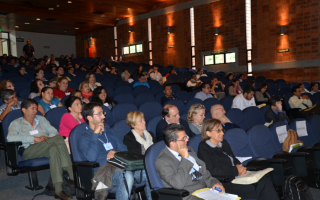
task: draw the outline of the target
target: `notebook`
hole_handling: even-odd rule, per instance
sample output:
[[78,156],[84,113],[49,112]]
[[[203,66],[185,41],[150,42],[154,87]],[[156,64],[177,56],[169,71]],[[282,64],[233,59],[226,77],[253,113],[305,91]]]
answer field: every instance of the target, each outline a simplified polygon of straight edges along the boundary
[[209,200],[240,200],[241,198],[236,195],[227,193],[222,193],[221,195],[218,191],[207,188],[202,188],[204,189],[200,189],[192,193],[192,195],[202,199]]

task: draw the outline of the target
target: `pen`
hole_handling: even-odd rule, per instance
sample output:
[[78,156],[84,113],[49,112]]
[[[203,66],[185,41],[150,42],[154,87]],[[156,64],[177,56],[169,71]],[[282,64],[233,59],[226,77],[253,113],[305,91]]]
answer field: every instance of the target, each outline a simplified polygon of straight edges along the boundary
[[220,189],[221,188],[215,187],[215,191],[216,190],[219,192],[223,191]]

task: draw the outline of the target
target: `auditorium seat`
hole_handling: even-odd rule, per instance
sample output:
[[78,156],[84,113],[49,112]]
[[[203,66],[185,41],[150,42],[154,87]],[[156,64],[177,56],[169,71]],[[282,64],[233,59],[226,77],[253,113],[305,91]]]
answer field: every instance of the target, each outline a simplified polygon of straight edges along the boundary
[[270,107],[270,105],[266,105],[261,108],[260,109],[262,113],[262,114],[264,117],[266,112]]
[[123,104],[119,104],[114,107],[111,111],[112,116],[115,123],[121,120],[122,120],[126,119],[126,115],[131,111],[138,111],[138,108],[133,104],[129,103],[125,103]]
[[174,92],[174,96],[178,98],[180,100],[184,102],[184,103],[190,99],[190,96],[188,92],[184,91],[179,91],[175,93]]
[[30,83],[26,81],[24,82],[16,82],[15,85],[15,90],[16,94],[19,94],[23,89],[28,88],[30,89]]
[[132,90],[130,86],[120,86],[114,89],[114,96],[115,96],[122,93],[133,94]]
[[153,95],[155,95],[159,93],[159,92],[163,92],[163,86],[159,85],[156,85],[152,87],[150,85],[151,89],[150,90]]
[[227,111],[231,109],[234,97],[232,96],[227,96],[220,101],[222,106],[224,107],[225,111]]
[[289,86],[291,89],[299,83],[295,82],[291,82],[289,85]]
[[133,88],[133,95],[136,96],[137,94],[144,93],[151,93],[151,92],[148,87],[143,85],[138,85],[140,86],[135,86],[137,87]]
[[189,113],[188,112],[191,106],[195,104],[199,104],[204,105],[204,102],[202,100],[193,98],[194,99],[189,99],[185,104],[185,113]]
[[64,114],[68,112],[66,108],[64,107],[57,107],[55,108],[54,108],[48,111],[45,116],[46,118],[54,128],[56,128],[59,133],[59,128],[61,119]]
[[156,116],[152,118],[147,121],[146,126],[147,131],[152,132],[155,136],[156,132],[156,127],[159,122],[162,118],[162,117],[163,116],[160,115]]
[[20,97],[24,99],[28,98],[30,94],[30,88],[24,88],[26,89],[22,89],[19,94]]
[[195,90],[190,93],[190,97],[191,99],[194,98],[197,93],[201,91],[197,89]]
[[175,84],[171,84],[171,86],[173,94],[175,94],[180,91],[181,91],[181,90],[180,86],[179,86]]
[[103,105],[102,107],[104,112],[105,112],[106,116],[105,114],[105,124],[107,124],[110,128],[114,123],[114,122],[111,112],[109,108]]
[[247,108],[242,111],[244,113],[245,119],[249,127],[253,127],[253,126],[261,124],[264,125],[266,123],[265,118],[262,112],[259,108],[255,106],[252,106]]
[[155,86],[160,86],[160,83],[158,81],[154,80],[149,80],[148,83],[150,87],[151,88]]
[[62,106],[65,106],[65,100],[70,97],[69,96],[68,94],[67,96],[63,97],[60,102],[64,105]]
[[249,126],[245,118],[245,116],[244,114],[240,109],[236,108],[232,108],[225,113],[227,114],[225,114],[228,119],[233,123],[237,125],[244,130],[246,130],[250,127]]
[[203,103],[204,107],[205,105],[206,113],[210,113],[211,106],[217,104],[221,104],[221,102],[216,98],[210,98],[206,99]]
[[266,78],[263,76],[257,76],[255,79],[256,82],[262,82],[260,83],[265,82]]
[[74,89],[78,89],[79,88],[78,84],[72,81],[69,81],[68,84],[69,87]]
[[152,93],[140,93],[136,95],[135,98],[135,105],[138,107],[142,104],[146,102],[155,102],[155,99]]
[[287,82],[283,79],[278,79],[275,81],[278,86],[280,82]]
[[162,92],[159,92],[159,93],[155,95],[155,101],[161,104],[161,98],[166,95]]
[[117,122],[112,126],[112,129],[120,141],[123,142],[123,140],[124,136],[130,132],[131,130],[131,129],[126,122],[126,120],[121,120]]
[[119,80],[115,83],[114,88],[116,88],[122,86],[126,86],[131,87],[130,83],[126,81],[120,80]]
[[103,81],[99,83],[102,85],[100,86],[107,87],[114,88],[114,82],[110,81]]
[[176,106],[178,109],[181,116],[185,111],[186,110],[185,105],[181,100],[170,100],[164,103],[166,104],[162,105],[164,106],[168,104],[172,104]]
[[289,93],[292,93],[290,88],[288,87],[284,87],[280,89],[279,90],[279,94],[280,98],[284,98],[285,95]]
[[108,87],[104,87],[106,90],[108,94],[108,97],[109,95],[112,99],[114,96],[114,92],[112,88]]
[[112,98],[120,104],[125,103],[131,103],[135,102],[135,99],[133,95],[129,93],[121,93],[114,96],[116,97]]
[[283,88],[289,88],[290,89],[289,85],[285,82],[280,82],[278,85],[278,89],[281,90]]
[[139,111],[143,113],[144,115],[145,121],[147,121],[152,118],[162,114],[162,107],[160,103],[156,102],[144,102],[146,103],[142,103],[139,107]]
[[275,81],[272,79],[268,79],[264,81],[269,85],[269,83],[274,83],[276,85]]

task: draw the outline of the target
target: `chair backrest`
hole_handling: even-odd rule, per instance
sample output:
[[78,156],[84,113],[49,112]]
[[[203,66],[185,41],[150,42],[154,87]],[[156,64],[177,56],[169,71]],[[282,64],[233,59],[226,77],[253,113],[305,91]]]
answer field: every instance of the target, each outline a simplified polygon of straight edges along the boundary
[[126,81],[120,80],[119,80],[115,83],[114,88],[116,88],[122,86],[127,86],[131,87],[130,83]]
[[277,89],[277,84],[276,86],[275,82],[269,82],[268,85],[268,89],[273,88]]
[[190,98],[194,98],[195,96],[200,90],[197,89],[193,91],[190,93]]
[[158,157],[161,152],[166,146],[164,142],[165,141],[161,141],[159,142],[158,142],[149,147],[145,154],[145,163],[144,161],[145,166],[145,170],[148,177],[150,188],[156,190],[162,188],[164,188],[164,186],[156,170],[155,164]]
[[28,98],[30,94],[30,88],[25,88],[21,90],[19,94],[20,97],[24,99]]
[[37,96],[33,98],[35,101],[39,102],[41,98],[40,96]]
[[233,128],[235,129],[230,129],[225,132],[223,137],[229,144],[232,150],[232,151],[236,157],[252,157],[253,155],[253,153],[249,144],[248,136],[246,132],[242,129],[238,128]]
[[257,125],[253,127],[252,127],[247,131],[249,140],[249,144],[251,148],[252,151],[256,157],[271,158],[276,154],[280,152],[276,149],[278,149],[273,140],[271,136],[270,130],[266,126],[262,125]]
[[225,113],[227,114],[225,114],[228,119],[233,123],[237,125],[244,130],[246,130],[250,127],[249,126],[245,118],[244,114],[240,109],[236,108],[232,108]]
[[246,121],[250,128],[251,127],[260,124],[264,125],[266,123],[265,118],[262,112],[259,108],[255,106],[251,106],[243,110],[243,112],[245,116]]
[[71,154],[71,158],[73,162],[85,161],[82,157],[78,149],[78,147],[77,142],[80,136],[80,135],[84,133],[86,129],[87,128],[89,127],[87,123],[85,122],[74,127],[71,131],[69,137],[69,143]]
[[189,146],[194,150],[197,155],[198,153],[198,147],[201,141],[203,141],[202,136],[201,138],[201,134],[197,135],[189,139],[188,146]]
[[151,87],[150,85],[151,89],[150,90],[153,95],[157,95],[156,94],[163,91],[163,86],[159,85],[155,85]]
[[30,89],[30,83],[26,81],[24,82],[16,82],[15,85],[15,90],[16,94],[19,94],[23,89],[28,88]]
[[103,87],[107,87],[114,88],[114,82],[112,81],[103,81],[100,83]]
[[140,85],[133,88],[133,95],[136,96],[137,94],[144,93],[151,93],[151,92],[148,87],[143,85]]
[[289,85],[290,88],[292,88],[298,84],[297,82],[291,82]]
[[141,94],[137,94],[135,97],[135,105],[138,107],[142,104],[146,102],[155,102],[155,99],[152,93],[139,93]]
[[188,101],[190,98],[190,96],[188,92],[184,91],[179,91],[175,93],[174,96],[178,98],[180,100],[184,102]]
[[257,76],[255,80],[255,81],[262,82],[263,82],[267,79],[263,76]]
[[[311,134],[309,134],[313,132],[311,131],[312,127],[309,127],[307,121],[305,119],[301,118],[297,118],[297,119],[292,120],[289,125],[290,129],[297,131],[297,139],[302,141],[303,142],[305,146],[311,146],[311,147],[316,143],[320,141],[317,141],[315,137]],[[309,135],[300,137],[298,131],[300,132],[301,131],[297,130],[297,122],[304,122],[306,123],[307,133]]]
[[270,96],[274,96],[279,95],[279,92],[277,88],[270,88],[269,87],[268,92],[270,95]]
[[114,97],[114,90],[112,88],[108,87],[104,87],[106,90],[109,96],[112,98]]
[[119,140],[123,142],[123,139],[125,135],[129,133],[131,129],[126,122],[126,120],[121,120],[117,122],[112,126],[112,128],[116,134]]
[[[274,142],[278,148],[278,150],[282,150],[282,146],[283,144],[282,140],[280,143],[280,139],[277,132],[278,130],[279,134],[284,134],[285,131],[285,137],[284,135],[282,139],[287,137],[287,134],[286,134],[289,129],[289,126],[284,122],[278,122],[274,124],[273,124],[270,126],[269,127],[270,133],[271,131],[271,136]],[[285,130],[282,130],[282,127],[285,127]]]
[[279,83],[278,84],[278,88],[279,90],[283,88],[288,87],[289,89],[289,85],[285,82],[281,82]]
[[161,99],[165,94],[162,92],[160,92],[156,94],[155,97],[155,101],[161,104]]
[[[181,119],[182,119],[186,121],[187,121],[187,117],[188,113],[185,113],[181,115],[180,118]],[[204,119],[204,121],[205,121],[205,120]]]
[[180,79],[178,75],[174,74],[170,74],[169,76],[168,74],[167,81],[168,84],[175,83],[179,83],[180,81]]
[[283,79],[278,79],[275,81],[277,85],[282,82],[287,82]]
[[139,106],[139,111],[143,113],[144,115],[145,121],[149,121],[148,120],[159,115],[161,115],[162,111],[162,107],[160,103],[156,102],[145,102]]
[[[65,106],[65,100],[70,97],[69,96],[68,94],[67,96],[63,97],[60,102],[64,105],[62,106]],[[91,97],[92,97],[92,96],[91,95]]]
[[155,86],[160,86],[160,83],[158,81],[154,80],[149,80],[148,83],[150,87],[151,88]]
[[57,129],[59,131],[60,122],[63,115],[68,112],[66,108],[64,107],[58,107],[54,108],[48,111],[45,116],[48,121],[49,121],[51,125]]
[[289,99],[294,95],[292,94],[294,93],[290,92],[286,94],[285,95],[283,99],[284,105],[286,110],[292,109],[291,108],[289,103]]
[[74,89],[78,89],[78,87],[79,87],[77,83],[72,81],[69,81],[68,84],[69,87]]
[[306,89],[310,90],[311,86],[309,82],[302,82],[302,83]]
[[221,105],[223,105],[224,109],[227,111],[231,109],[234,97],[232,96],[227,96],[221,100]]
[[[23,117],[21,109],[17,109],[19,110],[14,110],[9,112],[4,118],[2,121],[2,125],[4,136],[4,141],[7,141],[8,129],[12,121],[13,121],[18,118]],[[37,115],[43,116],[38,110]],[[0,139],[1,142],[3,140],[1,139]]]
[[273,83],[276,84],[274,80],[272,79],[268,79],[264,81],[267,83],[268,83],[269,86],[269,83]]
[[166,104],[163,105],[171,104],[175,105],[178,109],[180,114],[183,114],[185,111],[186,110],[185,105],[181,100],[170,100],[164,103]]
[[175,94],[180,91],[181,91],[180,87],[179,86],[175,84],[171,84],[171,86],[173,94]]
[[135,102],[135,99],[133,95],[129,93],[121,93],[116,95],[115,94],[114,100],[116,101],[120,104],[125,103],[131,103]]
[[314,100],[316,103],[320,103],[320,92],[318,92],[313,95]]
[[131,111],[136,111],[138,110],[136,106],[133,104],[129,103],[125,103],[123,104],[119,104],[114,107],[111,112],[114,122],[118,122],[118,121],[126,119],[127,114]]
[[114,94],[115,96],[119,94],[124,93],[133,94],[132,90],[130,86],[120,86],[116,88],[115,87]]
[[112,116],[111,112],[109,108],[103,105],[102,107],[104,112],[106,113],[105,120],[105,124],[106,124],[110,127],[114,124],[114,120]]
[[307,124],[308,133],[311,135],[313,135],[316,140],[316,141],[320,142],[320,136],[319,132],[320,128],[320,117],[319,115],[316,115],[312,116],[312,117],[308,119]]
[[211,106],[217,104],[221,104],[221,102],[216,98],[209,98],[204,101],[204,105],[206,110],[206,113],[210,112]]
[[185,104],[185,113],[187,113],[192,105],[197,104],[205,105],[204,104],[204,102],[202,100],[193,98],[194,99],[189,99]]
[[261,108],[260,109],[264,117],[266,112],[270,107],[270,105],[265,105],[267,106],[264,106]]
[[156,127],[158,123],[162,118],[162,116],[160,115],[157,116],[152,118],[147,121],[146,125],[146,129],[150,132],[152,132],[155,136],[156,132]]

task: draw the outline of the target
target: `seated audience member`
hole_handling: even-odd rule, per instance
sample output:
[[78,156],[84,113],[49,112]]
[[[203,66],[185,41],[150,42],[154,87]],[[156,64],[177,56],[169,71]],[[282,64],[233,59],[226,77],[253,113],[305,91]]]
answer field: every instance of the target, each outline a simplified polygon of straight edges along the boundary
[[248,83],[248,85],[254,88],[255,88],[255,81],[253,80],[249,80]]
[[288,116],[287,116],[285,111],[283,111],[281,98],[278,96],[274,96],[269,99],[270,108],[266,111],[265,115],[265,118],[266,122],[271,123],[269,122],[273,121],[273,124],[279,122],[284,122],[288,124],[291,121]]
[[229,84],[232,84],[233,82],[234,74],[230,72],[228,74],[227,72],[226,78]]
[[96,64],[100,70],[101,69],[105,67],[105,66],[102,61],[103,60],[98,60],[96,63]]
[[239,79],[240,83],[241,82],[246,79],[247,79],[245,75],[244,74],[240,74]]
[[147,81],[147,77],[143,74],[139,74],[138,77],[138,81],[134,83],[133,88],[140,85],[143,85],[149,88],[150,88],[149,84],[145,81]]
[[[112,129],[105,127],[104,123],[105,117],[103,110],[100,103],[88,103],[83,109],[83,116],[88,125],[84,133],[79,136],[78,141],[77,140],[80,153],[83,159],[92,162],[98,162],[100,165],[100,167],[106,164],[106,161],[113,158],[115,153],[119,151],[127,151],[127,147],[118,138]],[[131,190],[134,183],[134,177],[138,182],[142,181],[146,181],[146,192],[149,200],[151,200],[151,195],[146,178],[145,173],[142,173],[142,180],[140,180],[140,171],[136,171],[133,175],[132,171],[124,171],[117,168],[113,168],[112,181],[112,185],[117,187],[116,194],[116,200],[122,200],[129,199],[128,194],[131,194]],[[127,183],[127,187],[124,181],[124,176]],[[96,171],[97,167],[93,170]]]
[[103,75],[103,74],[99,68],[95,68],[97,69],[94,69],[94,73],[96,74],[100,74]]
[[271,98],[267,91],[268,91],[268,84],[264,82],[259,86],[259,88],[257,90],[255,94],[257,105],[263,104],[264,103],[268,104],[270,98]]
[[91,92],[92,91],[96,88],[102,85],[98,82],[96,82],[96,78],[94,73],[91,72],[87,74],[86,77],[86,81],[88,81]]
[[56,97],[60,100],[64,97],[70,95],[70,94],[73,90],[73,88],[69,88],[68,83],[68,79],[65,77],[60,77],[62,78],[58,78],[56,84],[56,88],[53,89],[53,93],[55,97]]
[[0,82],[0,92],[5,91],[3,90],[9,89],[15,91],[15,89],[14,85],[12,81],[8,79],[6,79]]
[[50,65],[49,69],[49,73],[56,75],[57,75],[56,68],[58,67],[55,65]]
[[[117,75],[116,68],[115,67],[111,67],[110,71],[110,75],[111,74]],[[101,72],[101,74],[102,74],[102,73]]]
[[198,87],[203,83],[199,80],[197,80],[196,75],[197,74],[193,74],[192,73],[191,78],[187,83],[187,87],[190,88],[192,89],[190,90],[194,90],[198,88],[196,87]]
[[27,59],[24,63],[24,65],[30,68],[33,67],[30,65],[30,61],[28,60]]
[[31,82],[30,90],[30,94],[28,98],[32,99],[38,96],[40,96],[42,88],[46,87],[45,86],[42,80],[38,79],[36,79]]
[[161,101],[162,107],[165,103],[166,102],[170,100],[174,100],[179,98],[173,96],[172,94],[172,90],[171,85],[167,84],[164,84],[163,89],[164,94],[166,95],[161,98]]
[[92,98],[91,102],[95,102],[100,103],[107,107],[111,110],[114,106],[118,104],[118,102],[112,99],[108,94],[106,90],[103,86],[98,86],[93,92]]
[[56,87],[56,83],[58,78],[55,76],[51,77],[48,79],[49,88],[50,86],[52,89]]
[[198,74],[196,76],[197,80],[201,79],[199,78],[202,77],[207,77],[207,75],[205,74],[203,74],[203,70],[200,68],[197,70]]
[[157,81],[161,84],[163,84],[162,78],[163,78],[161,74],[158,70],[158,67],[157,66],[153,66],[153,71],[150,75],[150,79],[153,80]]
[[64,78],[68,80],[66,81],[70,81],[72,80],[68,77],[64,77],[64,72],[65,74],[64,69],[62,66],[56,68],[57,77],[60,78]]
[[82,109],[87,103],[91,103],[90,102],[88,99],[84,98],[81,91],[77,89],[76,89],[72,91],[69,97],[70,97],[74,96],[80,98],[82,102]]
[[[204,122],[202,131],[201,135],[203,140],[199,145],[198,152],[198,156],[205,164],[212,177],[213,176],[217,176],[228,177],[234,179],[235,177],[244,175],[247,171],[247,168],[243,166],[239,160],[235,157],[229,144],[226,140],[223,139],[224,131],[220,121],[216,119],[209,119]],[[280,200],[276,192],[270,179],[269,175],[264,175],[257,183],[245,185],[238,184],[234,184],[231,182],[223,183],[224,188],[227,193],[236,194],[240,197],[245,199],[274,200]]]
[[134,80],[130,78],[130,73],[124,71],[124,72],[121,73],[121,77],[123,81],[125,81],[129,83],[132,83]]
[[177,107],[175,105],[171,104],[168,104],[164,106],[162,112],[162,118],[158,123],[156,127],[156,137],[157,141],[159,141],[163,140],[163,131],[168,124],[176,124],[174,123],[180,124],[183,126],[186,133],[190,138],[196,135],[190,129],[188,124],[185,120],[181,119],[180,118],[179,111]]
[[143,73],[143,66],[140,65],[138,69],[135,71],[134,76],[135,77],[136,77],[140,74]]
[[68,113],[66,113],[62,116],[61,121],[59,127],[59,134],[68,138],[71,131],[77,125],[85,122],[83,118],[81,113],[82,111],[82,102],[80,98],[75,96],[70,96],[70,97],[66,99],[65,104],[66,110],[67,108]]
[[[55,192],[54,196],[56,199],[59,198],[65,200],[70,200],[73,198],[67,194],[62,190],[63,176],[62,178],[63,170],[67,171],[70,179],[69,184],[70,186],[74,186],[74,180],[71,160],[67,149],[66,144],[62,136],[58,135],[57,130],[47,121],[45,117],[36,115],[38,108],[38,104],[35,100],[31,99],[26,99],[22,101],[21,106],[23,117],[17,119],[12,122],[9,127],[8,132],[7,140],[10,142],[15,141],[21,141],[25,150],[24,151],[22,157],[25,160],[47,157],[50,161],[50,170],[53,186],[54,184]],[[35,134],[30,134],[32,132]]]
[[2,121],[7,114],[11,111],[21,109],[21,101],[18,101],[17,95],[16,95],[15,91],[14,91],[10,89],[5,89],[5,90],[1,92],[1,100],[5,103],[0,106],[0,122],[2,122]]
[[139,111],[132,111],[127,114],[126,122],[131,129],[131,130],[128,134],[124,136],[123,142],[127,147],[128,151],[133,152],[140,154],[145,155],[146,150],[153,144],[156,143],[156,140],[153,133],[148,132],[146,129],[146,124],[143,113]]
[[318,84],[319,83],[315,82],[311,84],[311,91],[310,92],[312,95],[318,92],[319,92],[318,85]]
[[306,89],[302,83],[300,83],[296,86],[299,86],[301,90],[302,93],[310,93],[309,90]]
[[19,69],[19,75],[23,77],[26,73],[27,74],[26,70],[24,66],[20,66]]
[[70,77],[74,77],[77,75],[75,74],[74,73],[74,68],[72,67],[68,67],[67,72],[68,72],[68,76]]
[[216,95],[214,90],[211,90],[210,85],[205,83],[202,83],[200,87],[201,89],[202,90],[197,93],[196,94],[194,98],[200,99],[200,100],[204,101],[209,98],[217,98],[217,95]]
[[242,93],[243,93],[243,91],[240,85],[240,83],[238,79],[234,79],[232,82],[232,85],[228,88],[229,96],[236,96]]
[[215,91],[215,93],[220,101],[222,99],[225,97],[225,92],[223,92],[225,88],[225,85],[220,81],[217,80],[219,79],[215,76],[214,75],[211,79],[211,84],[212,86],[211,91]]
[[241,110],[243,110],[248,107],[252,106],[256,106],[256,105],[255,101],[253,97],[254,95],[254,91],[255,91],[253,87],[248,86],[244,89],[243,94],[241,94],[237,95],[233,100],[232,108],[237,108]]
[[187,119],[189,126],[190,130],[197,135],[201,134],[202,125],[205,118],[205,107],[201,104],[195,104],[191,106],[188,112]]
[[40,63],[36,63],[38,64],[34,65],[33,70],[38,71],[36,70],[43,69],[45,68],[42,68]]
[[224,130],[228,130],[234,128],[241,128],[236,124],[232,123],[225,115],[226,112],[223,106],[219,104],[212,105],[210,111],[212,119],[216,119],[220,121],[224,129]]
[[57,98],[53,96],[53,92],[52,88],[48,87],[44,87],[41,91],[41,98],[38,103],[39,103],[39,109],[40,113],[42,110],[41,108],[43,108],[43,112],[45,113],[42,113],[44,115],[51,109],[58,107],[63,107],[63,105]]
[[4,57],[1,62],[1,66],[3,66],[7,65],[7,61]]
[[16,67],[15,64],[16,66],[16,62],[14,58],[11,58],[10,61],[10,66],[15,67]]
[[201,160],[197,156],[197,155],[192,148],[187,146],[187,142],[189,141],[189,137],[187,136],[183,126],[179,124],[169,124],[164,130],[164,141],[166,146],[160,153],[157,159],[155,164],[156,170],[158,174],[161,179],[163,184],[166,188],[183,189],[189,191],[190,195],[182,199],[189,200],[200,199],[192,195],[192,193],[197,190],[204,188],[211,188],[214,190],[216,188],[222,189],[220,193],[226,193],[224,188],[219,181],[219,180],[211,176],[209,171],[206,168],[206,164]]
[[175,70],[173,69],[171,69],[169,73],[166,74],[166,78],[171,74],[177,74]]
[[89,99],[93,94],[92,90],[91,92],[90,90],[88,81],[85,81],[81,83],[80,82],[79,89],[82,93],[82,95],[85,97],[83,98]]
[[46,78],[44,76],[44,70],[43,69],[39,69],[35,72],[34,77],[34,79],[39,79],[43,81],[44,83],[47,82]]
[[81,64],[79,68],[81,72],[82,71],[87,71],[86,66],[82,64]]

